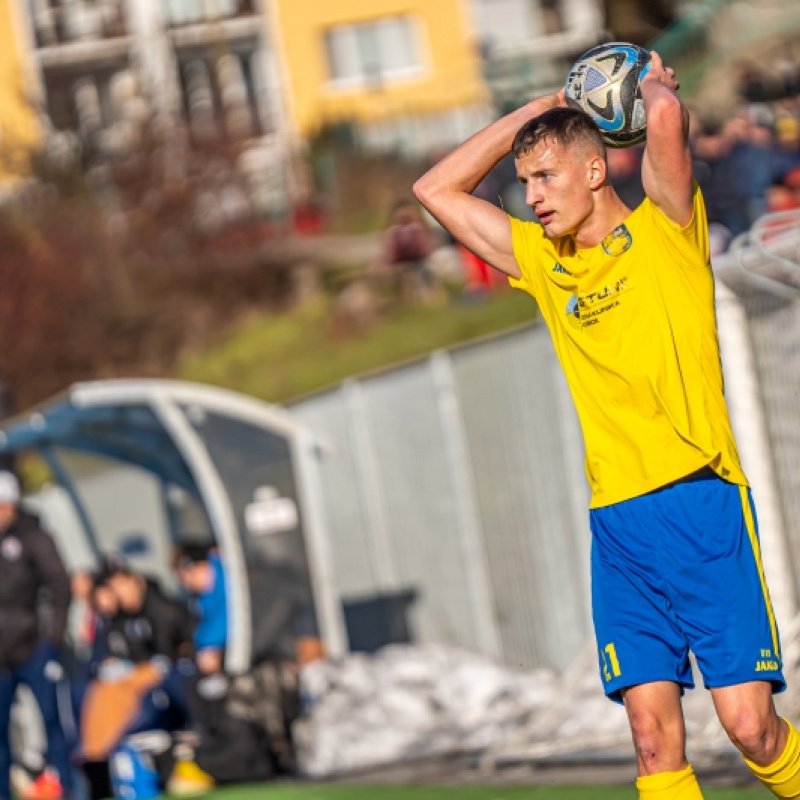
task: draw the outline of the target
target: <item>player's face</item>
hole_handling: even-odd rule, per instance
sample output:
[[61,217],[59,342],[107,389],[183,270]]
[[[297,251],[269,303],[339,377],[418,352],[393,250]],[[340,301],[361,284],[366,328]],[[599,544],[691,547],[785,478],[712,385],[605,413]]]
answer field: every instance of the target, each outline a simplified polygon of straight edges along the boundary
[[590,159],[585,148],[578,146],[570,148],[553,141],[545,140],[536,145],[534,149],[516,161],[517,178],[525,188],[526,203],[534,210],[548,237],[554,237],[575,233],[593,210],[593,194],[590,182],[591,178]]

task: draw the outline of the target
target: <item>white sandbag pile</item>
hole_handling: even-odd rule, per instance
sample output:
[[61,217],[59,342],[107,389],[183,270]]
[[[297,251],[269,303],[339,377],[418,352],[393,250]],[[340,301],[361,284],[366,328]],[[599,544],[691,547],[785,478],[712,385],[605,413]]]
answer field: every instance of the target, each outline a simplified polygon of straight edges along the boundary
[[500,744],[529,727],[537,714],[555,700],[558,684],[555,674],[544,669],[520,674],[507,670],[480,656],[444,646],[397,646],[387,647],[375,655],[352,654],[340,660],[317,661],[305,668],[302,674],[302,689],[307,705],[306,718],[298,724],[295,733],[301,767],[306,775],[317,777],[421,757],[482,750]]
[[[562,757],[607,758],[611,755],[633,756],[625,708],[604,698],[593,641],[562,676],[544,669],[524,673],[508,670],[480,656],[445,646],[392,646],[373,656],[354,654],[340,660],[318,661],[303,669],[301,686],[308,705],[307,714],[295,729],[300,767],[307,776],[321,777],[420,758],[479,752],[483,767],[523,761],[539,761]],[[732,747],[717,721],[708,691],[688,692],[684,705],[687,728],[695,737],[693,758],[729,751]]]

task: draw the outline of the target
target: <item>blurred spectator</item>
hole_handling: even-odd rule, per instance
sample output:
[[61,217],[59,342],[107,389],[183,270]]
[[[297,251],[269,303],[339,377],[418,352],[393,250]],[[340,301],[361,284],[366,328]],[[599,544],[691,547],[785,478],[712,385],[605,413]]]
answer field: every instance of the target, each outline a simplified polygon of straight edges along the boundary
[[775,131],[777,143],[773,159],[772,179],[775,184],[779,184],[783,182],[787,175],[800,165],[800,119],[789,113],[780,113],[775,122]]
[[778,59],[775,64],[775,71],[778,77],[780,93],[780,97],[794,97],[800,94],[800,66],[790,58],[783,57]]
[[98,581],[111,589],[121,611],[112,620],[107,636],[108,656],[140,664],[155,657],[163,657],[174,663],[182,656],[191,655],[191,618],[187,610],[178,602],[167,597],[155,581],[135,572],[119,561],[108,565]]
[[750,225],[767,211],[767,193],[772,182],[773,134],[769,127],[751,119],[745,130],[745,146],[747,150],[748,169],[750,176],[748,212]]
[[322,232],[324,219],[323,207],[319,197],[310,197],[304,202],[298,202],[293,209],[293,227],[295,232],[301,236],[316,235]]
[[508,288],[507,278],[500,272],[492,267],[485,261],[458,242],[457,247],[462,263],[465,279],[465,288],[468,293],[474,296],[501,288]]
[[426,301],[432,294],[434,280],[426,262],[433,250],[433,243],[430,230],[425,223],[417,205],[410,201],[402,200],[397,203],[391,213],[389,223],[384,235],[384,261],[392,270],[392,277],[397,295],[406,300],[418,300]]
[[[102,573],[96,579],[92,590],[91,599],[92,606],[99,616],[96,622],[105,631],[112,620],[116,617],[119,612],[119,604],[116,596],[112,589],[106,585],[101,580]],[[98,642],[98,631],[96,630],[95,641]]]
[[753,65],[743,66],[739,75],[741,102],[736,112],[717,132],[703,133],[696,114],[692,116],[691,140],[696,178],[703,190],[708,210],[713,254],[724,251],[734,237],[749,230],[755,221],[766,213],[790,210],[800,207],[800,71],[793,60],[784,58],[775,64],[776,81],[771,82]]
[[207,674],[222,672],[227,638],[227,600],[225,576],[218,552],[209,546],[193,544],[181,547],[176,554],[175,569],[179,582],[196,600],[196,615],[198,619],[193,636],[196,663],[200,672]]
[[765,103],[772,98],[772,94],[769,83],[758,67],[752,64],[743,64],[739,66],[738,75],[738,94],[746,101],[752,103]]
[[[43,772],[31,788],[32,796],[71,797],[73,784],[68,747],[59,715],[57,685],[64,675],[58,652],[63,643],[70,600],[69,579],[53,540],[40,526],[36,518],[20,510],[21,493],[18,481],[13,472],[0,472],[0,799],[10,800],[10,747],[8,735],[12,703],[19,683],[27,684],[35,697],[41,712],[47,739],[46,762],[57,770],[58,780],[47,771]],[[40,602],[46,593],[49,602],[48,629],[40,622]]]
[[696,177],[703,190],[710,223],[723,226],[731,238],[744,233],[767,208],[767,191],[771,183],[772,161],[772,138],[769,130],[751,121],[745,113],[740,113],[725,123],[719,133],[706,136],[698,135],[692,141]]
[[187,754],[178,764],[168,786],[172,791],[207,787],[211,784],[256,781],[271,777],[275,770],[269,755],[269,742],[264,731],[246,719],[231,714],[229,708],[230,678],[224,673],[224,656],[227,643],[227,619],[228,609],[225,574],[219,554],[211,545],[189,544],[181,547],[175,552],[174,565],[178,580],[194,599],[197,624],[193,634],[197,672],[186,677],[187,695],[195,731],[199,737],[191,755]]
[[[185,724],[188,716],[179,659],[192,654],[190,615],[185,607],[167,597],[156,583],[133,571],[116,558],[107,562],[97,581],[93,596],[95,607],[102,616],[98,622],[92,668],[93,677],[86,692],[80,716],[81,750],[93,798],[108,796],[107,760],[129,734],[153,730],[174,731]],[[170,749],[158,765],[162,781],[166,783],[173,766]]]
[[72,596],[67,629],[68,640],[73,657],[78,662],[88,664],[90,660],[95,637],[97,621],[97,614],[92,604],[92,597],[95,586],[95,577],[87,571],[76,571],[70,577],[70,583]]
[[768,203],[770,212],[777,212],[788,211],[800,208],[800,195],[797,190],[785,185],[778,185],[770,187],[768,198]]
[[67,624],[66,645],[63,652],[64,664],[69,685],[71,705],[69,718],[64,725],[71,751],[80,751],[79,726],[80,711],[91,676],[91,667],[98,624],[100,617],[93,604],[93,597],[95,589],[95,578],[91,573],[84,571],[76,571],[70,577],[72,597]]
[[717,158],[711,160],[711,183],[707,197],[709,222],[718,222],[727,228],[733,237],[747,231],[751,224],[750,210],[751,190],[752,182],[749,167],[751,152],[746,140],[747,122],[743,117],[737,116],[725,123],[719,138],[719,150]]

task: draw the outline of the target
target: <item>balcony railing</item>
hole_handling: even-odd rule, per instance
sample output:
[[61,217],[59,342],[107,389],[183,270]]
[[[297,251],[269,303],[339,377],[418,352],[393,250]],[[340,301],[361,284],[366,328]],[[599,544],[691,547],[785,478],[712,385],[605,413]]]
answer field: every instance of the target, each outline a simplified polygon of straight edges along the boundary
[[41,48],[82,41],[93,41],[116,38],[127,35],[127,25],[124,0],[96,0],[92,2],[85,0],[40,0],[34,4],[34,22],[37,46]]
[[220,20],[254,15],[256,11],[254,0],[164,0],[168,25],[175,27],[198,24]]

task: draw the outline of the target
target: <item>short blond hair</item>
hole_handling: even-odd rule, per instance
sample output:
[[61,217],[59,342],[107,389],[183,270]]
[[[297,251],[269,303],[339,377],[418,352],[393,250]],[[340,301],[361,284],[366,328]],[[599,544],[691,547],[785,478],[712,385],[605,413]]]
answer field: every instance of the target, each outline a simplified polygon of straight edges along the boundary
[[565,146],[571,146],[579,143],[592,147],[601,157],[606,158],[606,148],[601,136],[600,129],[588,114],[578,109],[563,107],[556,107],[549,110],[525,123],[516,134],[512,146],[512,152],[515,158],[521,158],[528,154],[542,141],[552,141]]

